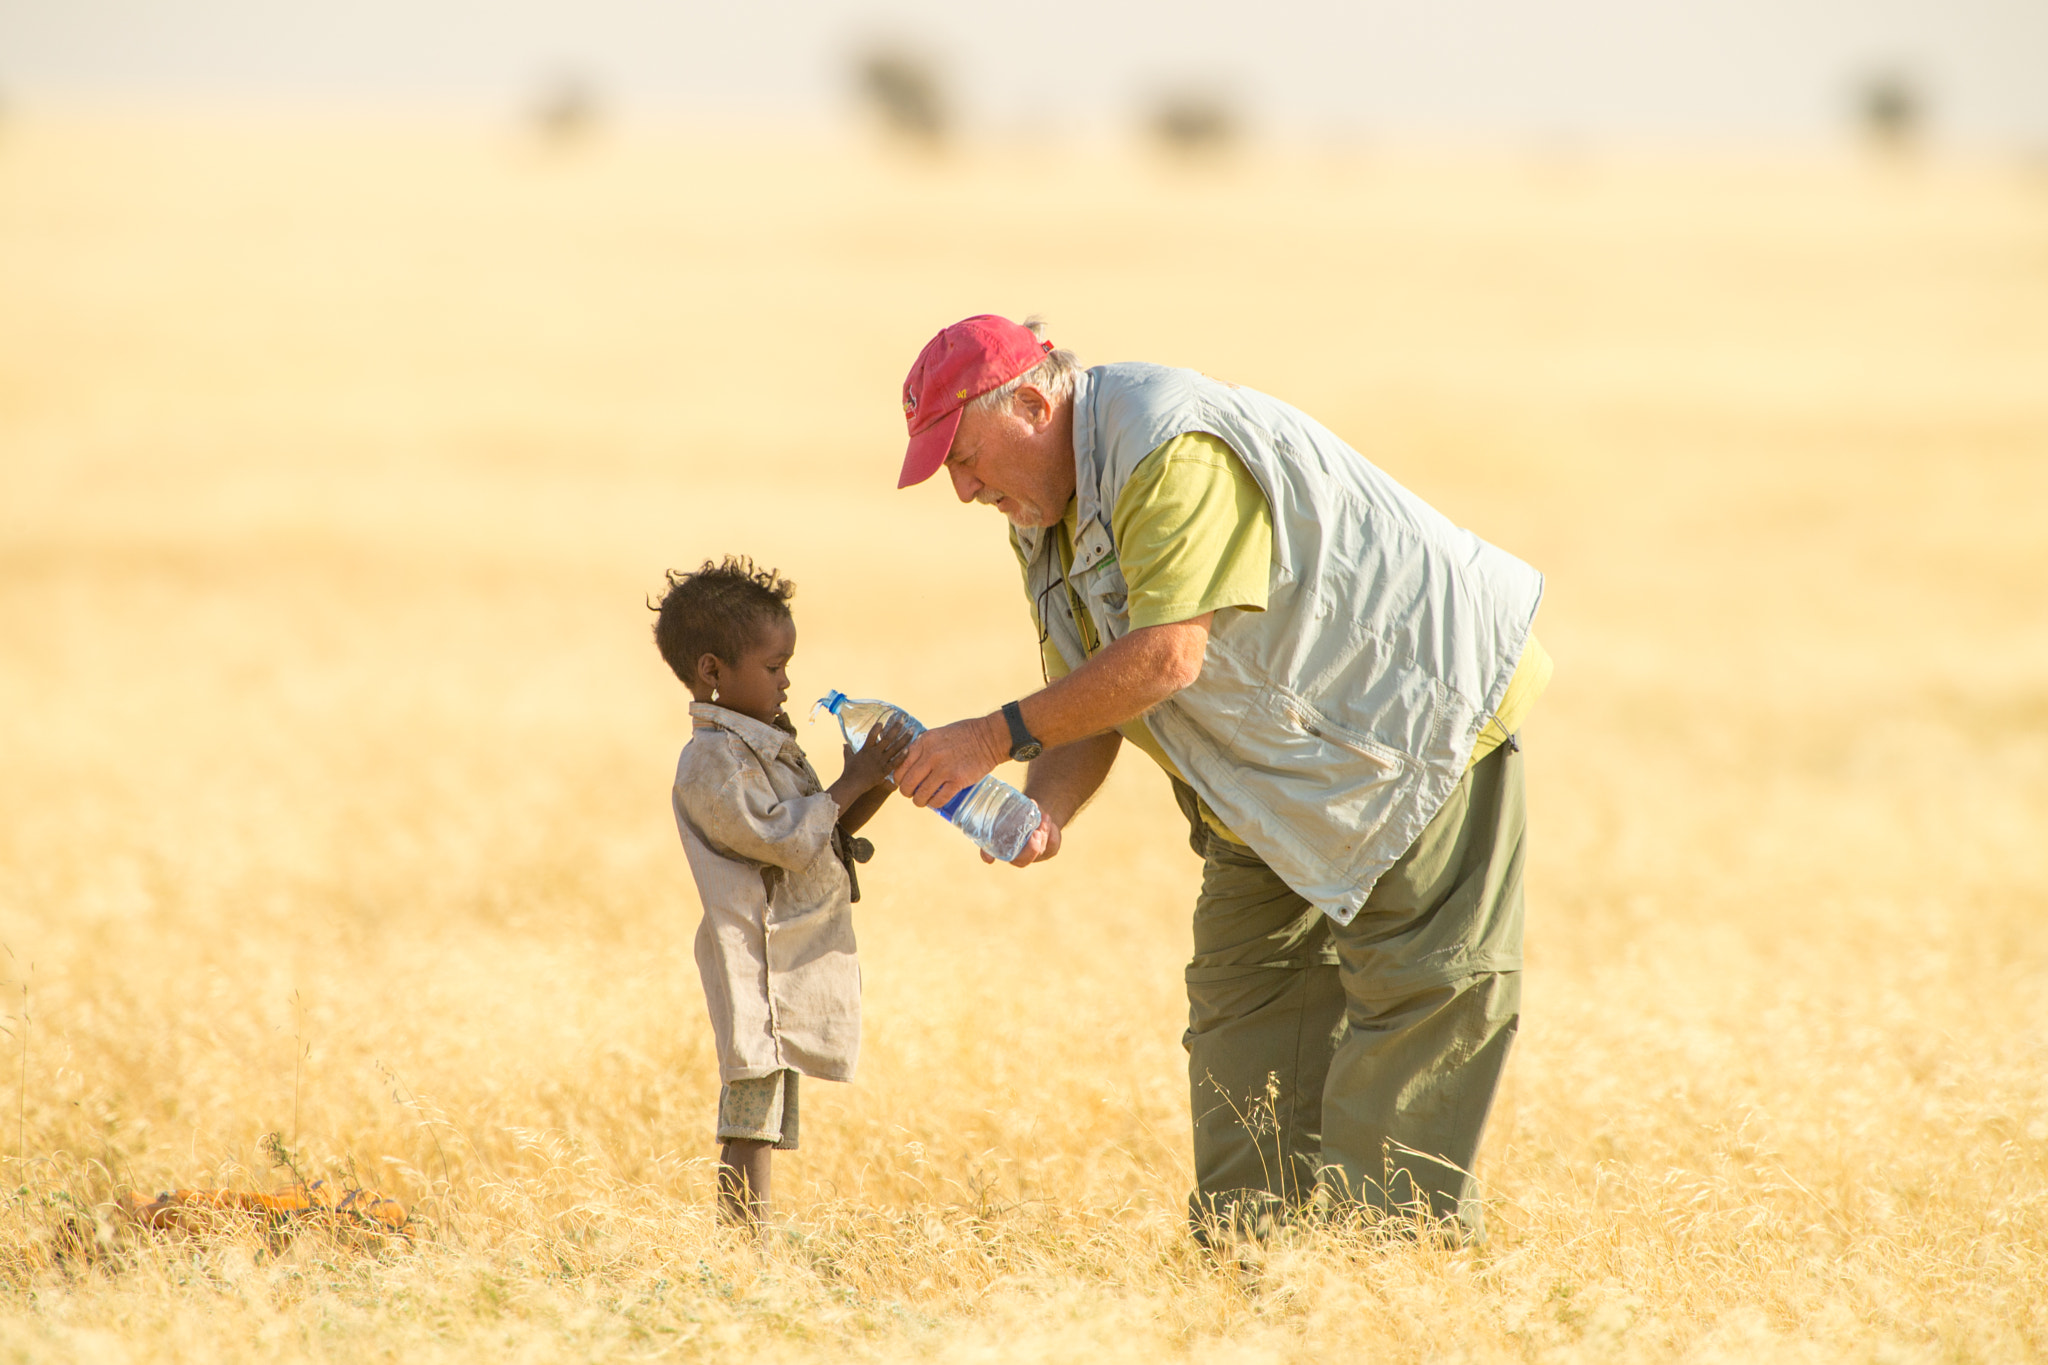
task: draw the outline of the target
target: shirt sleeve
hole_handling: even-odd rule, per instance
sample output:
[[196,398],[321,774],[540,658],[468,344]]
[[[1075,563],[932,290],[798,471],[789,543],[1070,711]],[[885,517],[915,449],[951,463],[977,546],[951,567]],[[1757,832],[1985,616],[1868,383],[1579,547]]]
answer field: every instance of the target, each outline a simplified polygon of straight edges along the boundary
[[829,850],[839,814],[833,798],[826,792],[788,800],[778,798],[750,751],[732,755],[729,748],[726,760],[697,773],[698,780],[677,785],[675,802],[706,842],[740,857],[794,871],[802,869]]
[[1263,611],[1267,605],[1273,539],[1271,511],[1263,490],[1228,444],[1210,433],[1195,432],[1171,439],[1144,457],[1120,493],[1110,519],[1126,587],[1132,629],[1186,620],[1226,608]]

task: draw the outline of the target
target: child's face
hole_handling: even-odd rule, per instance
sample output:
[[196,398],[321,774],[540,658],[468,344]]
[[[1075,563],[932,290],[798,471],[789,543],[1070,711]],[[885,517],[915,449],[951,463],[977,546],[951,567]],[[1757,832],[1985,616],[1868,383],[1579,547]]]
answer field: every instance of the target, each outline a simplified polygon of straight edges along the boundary
[[792,619],[776,619],[760,625],[751,644],[742,651],[737,662],[729,663],[708,655],[717,704],[766,723],[773,723],[788,695],[789,683],[786,670],[796,645],[796,630]]

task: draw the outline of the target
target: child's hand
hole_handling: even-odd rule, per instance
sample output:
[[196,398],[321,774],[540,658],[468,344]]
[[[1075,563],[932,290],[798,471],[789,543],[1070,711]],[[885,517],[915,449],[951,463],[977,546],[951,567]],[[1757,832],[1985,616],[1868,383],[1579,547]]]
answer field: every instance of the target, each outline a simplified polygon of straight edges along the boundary
[[848,745],[844,750],[842,780],[864,792],[887,780],[911,744],[913,737],[909,724],[900,716],[894,716],[880,729],[870,735],[864,747],[856,754]]

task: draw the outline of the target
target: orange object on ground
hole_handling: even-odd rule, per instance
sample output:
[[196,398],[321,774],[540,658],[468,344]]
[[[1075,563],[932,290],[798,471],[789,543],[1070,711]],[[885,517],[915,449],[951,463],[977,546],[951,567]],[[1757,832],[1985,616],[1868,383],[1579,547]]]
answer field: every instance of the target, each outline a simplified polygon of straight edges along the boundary
[[201,1231],[219,1227],[222,1214],[253,1214],[274,1225],[310,1220],[323,1220],[377,1233],[412,1236],[410,1214],[400,1202],[364,1188],[337,1190],[322,1180],[273,1193],[239,1190],[179,1190],[162,1193],[146,1205],[137,1196],[129,1196],[130,1210],[138,1222],[154,1231]]

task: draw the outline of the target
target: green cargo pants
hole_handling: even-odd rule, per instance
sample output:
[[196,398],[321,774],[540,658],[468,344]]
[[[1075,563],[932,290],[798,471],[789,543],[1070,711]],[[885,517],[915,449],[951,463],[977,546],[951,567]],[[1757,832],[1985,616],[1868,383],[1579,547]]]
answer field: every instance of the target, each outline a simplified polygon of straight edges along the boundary
[[1190,1201],[1190,1219],[1200,1237],[1220,1222],[1254,1234],[1298,1206],[1426,1214],[1470,1241],[1485,1235],[1470,1172],[1519,1019],[1525,809],[1521,753],[1510,743],[1475,764],[1405,855],[1382,877],[1350,926],[1339,926],[1292,892],[1252,851],[1214,835],[1198,820],[1193,790],[1174,784],[1205,871],[1194,915],[1194,953],[1186,972],[1191,1021],[1183,1041],[1189,1053],[1197,1189]]

